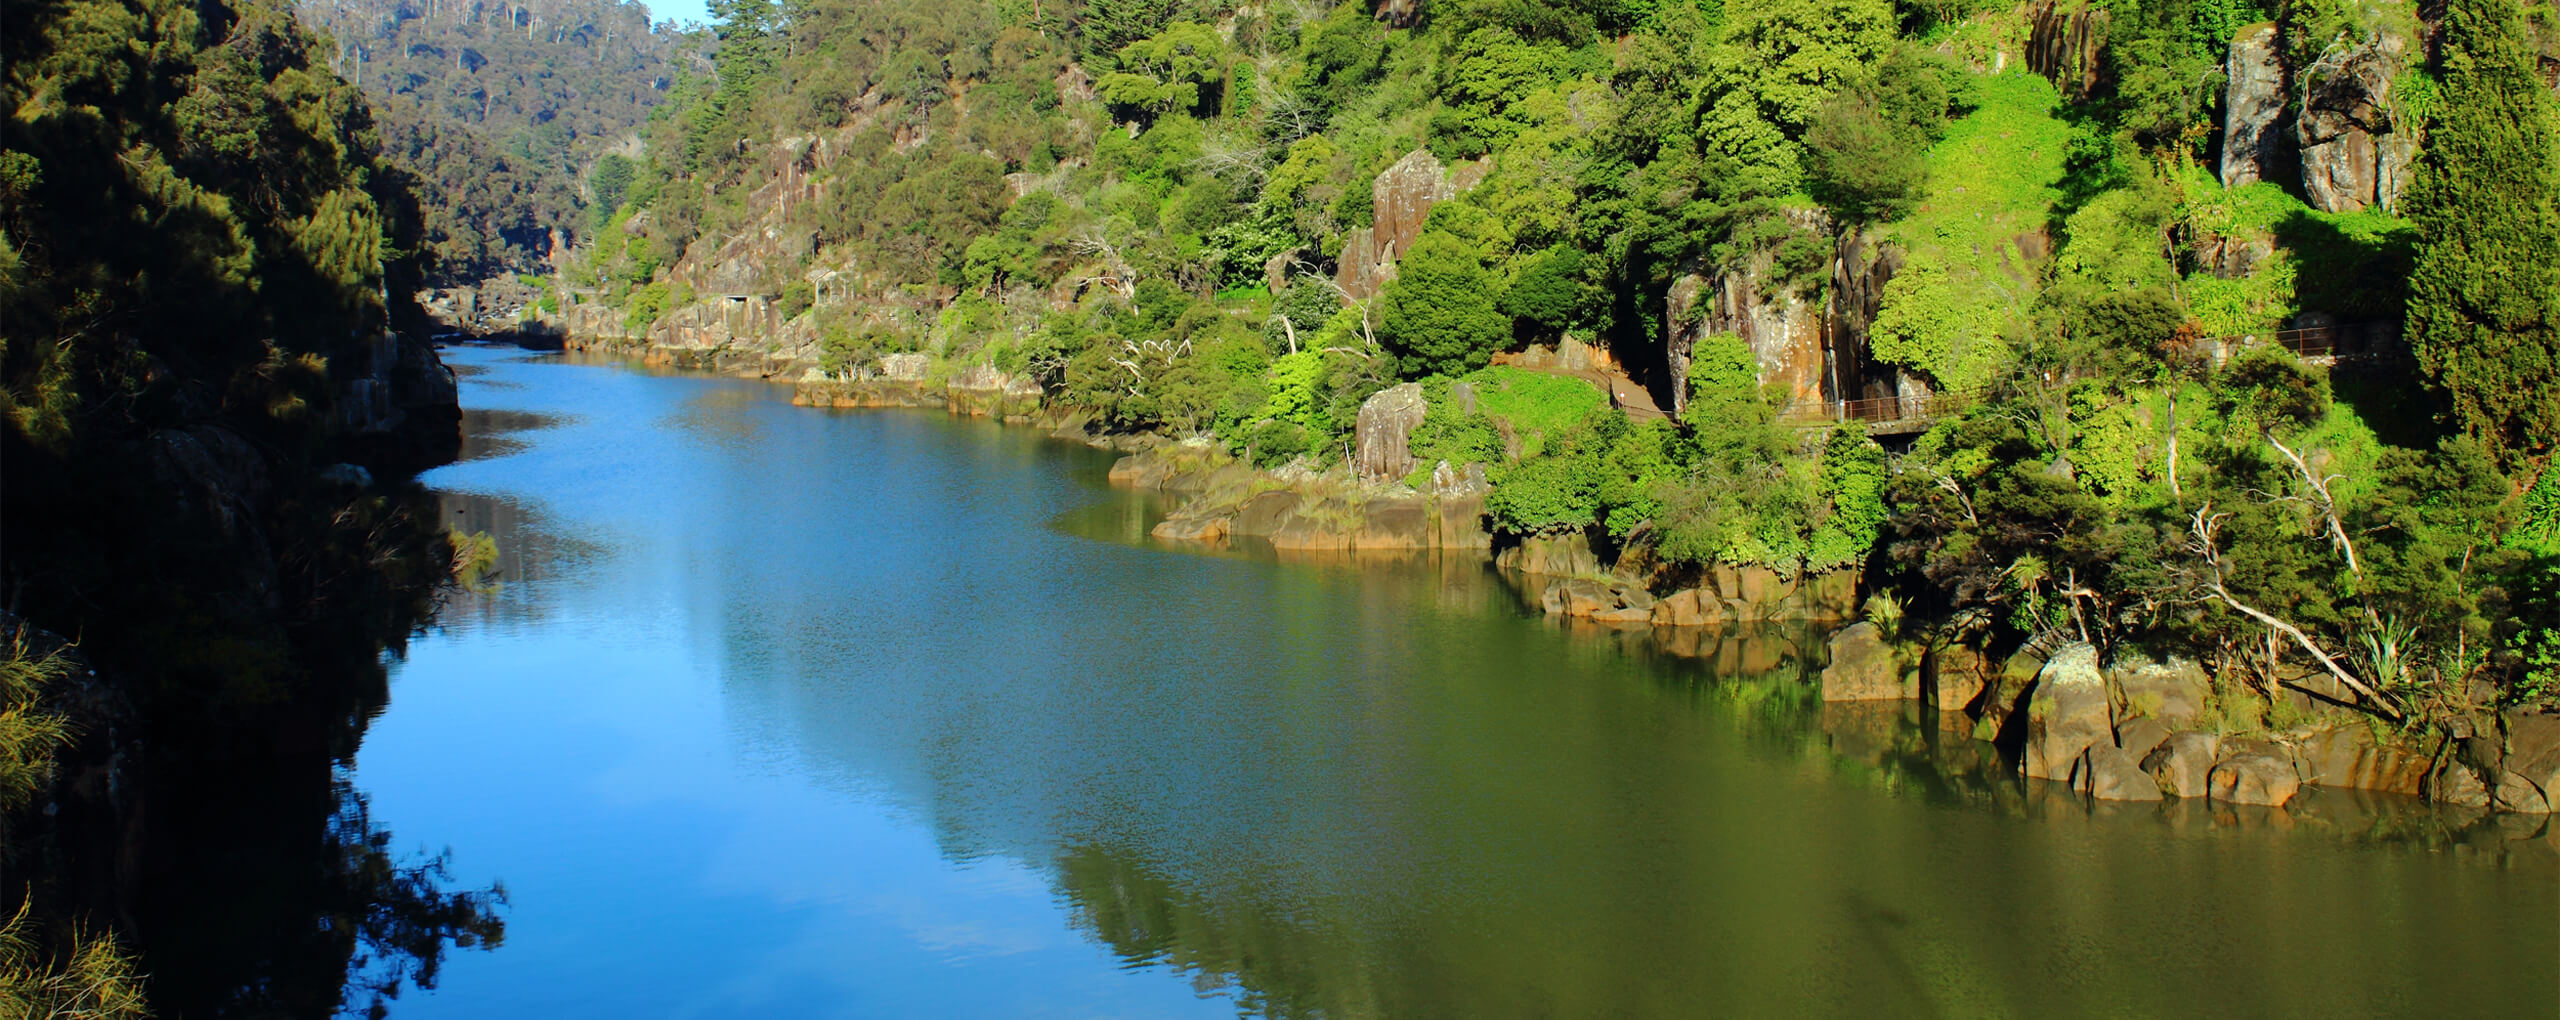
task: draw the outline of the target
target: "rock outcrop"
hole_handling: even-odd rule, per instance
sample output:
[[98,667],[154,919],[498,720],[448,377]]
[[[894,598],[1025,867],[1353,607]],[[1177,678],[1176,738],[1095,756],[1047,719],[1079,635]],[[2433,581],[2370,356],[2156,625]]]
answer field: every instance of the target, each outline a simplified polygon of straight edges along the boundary
[[2241,28],[2227,51],[2224,133],[2220,178],[2226,188],[2234,188],[2279,174],[2286,132],[2282,131],[2287,100],[2277,27],[2270,22]]
[[2081,0],[2042,0],[2027,8],[2029,35],[2024,56],[2029,69],[2049,80],[2068,97],[2086,97],[2100,80],[2103,55],[2111,19],[2107,9]]
[[420,337],[384,332],[366,344],[357,371],[342,377],[335,424],[340,441],[349,448],[342,455],[396,473],[411,473],[455,459],[460,453],[461,421],[456,377],[440,360],[431,343]]
[[1824,701],[1859,701],[1910,700],[1918,697],[1918,673],[1905,673],[1897,656],[1873,623],[1860,622],[1841,629],[1829,639],[1830,662],[1821,673],[1821,695]]
[[2100,741],[2089,748],[2076,768],[2073,781],[2075,789],[2095,800],[2110,801],[2157,801],[2162,799],[2162,792],[2157,783],[2141,769],[2134,756],[2111,743]]
[[1415,150],[1382,172],[1372,182],[1373,225],[1347,232],[1338,262],[1336,281],[1355,301],[1374,297],[1394,276],[1394,265],[1417,239],[1432,207],[1472,188],[1491,171],[1490,159],[1466,162],[1453,169],[1445,166],[1427,150]]
[[2155,780],[2159,789],[2179,798],[2202,798],[2209,790],[2208,779],[2220,756],[2219,736],[2209,732],[2183,732],[2173,734],[2144,758],[2143,767]]
[[1579,531],[1560,535],[1524,535],[1516,544],[1496,552],[1495,563],[1497,567],[1508,571],[1540,577],[1568,577],[1601,573],[1601,563],[1587,536]]
[[1725,605],[1710,592],[1693,588],[1679,590],[1656,600],[1651,620],[1656,626],[1682,628],[1715,626],[1725,623],[1731,618]]
[[1386,481],[1402,478],[1416,467],[1409,446],[1411,432],[1421,424],[1429,407],[1419,384],[1408,382],[1381,390],[1364,401],[1357,413],[1355,429],[1355,463],[1358,477],[1365,481]]
[[1930,651],[1924,658],[1922,675],[1928,698],[1946,718],[1973,708],[1980,702],[1995,680],[1995,670],[1977,650],[1961,645],[1948,645]]
[[2560,715],[2538,714],[2512,714],[2506,718],[2503,768],[2538,788],[2547,804],[2560,799]]
[[2302,784],[2292,762],[2271,755],[2249,754],[2230,758],[2214,766],[2206,780],[2208,799],[2223,803],[2247,805],[2280,806],[2290,801]]
[[2187,728],[2203,715],[2212,690],[2204,670],[2191,660],[2172,657],[2166,664],[2131,655],[2111,664],[2107,672],[2110,696],[2118,719],[2145,717],[2157,720],[2171,730]]
[[1262,541],[1279,552],[1317,554],[1387,552],[1458,551],[1482,557],[1491,551],[1491,536],[1483,529],[1484,505],[1481,491],[1422,492],[1400,484],[1364,483],[1338,472],[1317,474],[1292,467],[1269,473],[1239,462],[1214,443],[1187,441],[1142,447],[1115,463],[1108,474],[1114,486],[1190,494],[1191,498],[1151,530],[1155,537],[1172,541],[1219,543],[1241,538]]
[[[1666,297],[1666,379],[1686,380],[1691,353],[1700,339],[1726,333],[1740,338],[1753,350],[1762,384],[1783,384],[1790,402],[1822,401],[1831,363],[1824,339],[1827,312],[1823,304],[1777,278],[1773,250],[1762,250],[1733,266],[1715,267],[1692,263],[1675,278]],[[1828,236],[1832,228],[1827,216],[1818,209],[1789,209],[1785,215],[1796,230]],[[1674,411],[1685,410],[1685,384],[1673,384]]]
[[1828,357],[1832,399],[1858,399],[1912,395],[1927,391],[1916,379],[1909,379],[1872,360],[1869,339],[1873,322],[1882,309],[1884,288],[1902,268],[1905,254],[1897,247],[1874,240],[1862,230],[1847,233],[1836,242],[1826,306]]
[[1650,624],[1657,601],[1641,589],[1590,578],[1571,578],[1548,585],[1541,593],[1541,606],[1548,614],[1618,624]]
[[2414,795],[2420,794],[2431,762],[2424,753],[2378,740],[2372,727],[2361,721],[2349,721],[2314,729],[2295,739],[2295,762],[2303,780],[2323,787],[2363,789]]
[[2387,210],[2395,207],[2415,154],[2414,133],[2397,129],[2390,111],[2391,90],[2405,58],[2406,40],[2385,31],[2340,57],[2298,72],[2301,100],[2295,123],[2302,165],[2304,194],[2312,206],[2327,212],[2349,212],[2377,205]]
[[2069,781],[2083,754],[2093,745],[2113,742],[2108,690],[2092,646],[2082,643],[2063,648],[2041,669],[2028,705],[2025,773],[2029,778]]

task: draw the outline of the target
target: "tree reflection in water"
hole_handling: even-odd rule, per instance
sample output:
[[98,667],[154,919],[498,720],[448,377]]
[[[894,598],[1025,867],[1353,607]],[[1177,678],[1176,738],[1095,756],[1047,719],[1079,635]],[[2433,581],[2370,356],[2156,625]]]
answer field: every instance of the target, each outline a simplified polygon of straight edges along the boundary
[[163,1017],[318,1018],[344,1014],[382,1017],[404,991],[433,989],[449,949],[491,949],[504,940],[504,889],[452,890],[447,853],[403,859],[344,769],[304,762],[231,772],[190,786],[157,835],[167,859],[154,862],[143,909],[144,958],[150,962],[152,1006]]
[[348,961],[344,1003],[352,1010],[359,995],[365,998],[364,1016],[382,1018],[404,987],[433,990],[447,948],[493,950],[503,942],[505,924],[498,911],[507,904],[503,883],[478,891],[448,890],[450,849],[411,863],[398,863],[390,849],[393,834],[372,824],[368,800],[342,773],[332,779],[339,806],[330,821],[329,843],[344,909],[322,917],[330,930],[351,929],[354,937]]

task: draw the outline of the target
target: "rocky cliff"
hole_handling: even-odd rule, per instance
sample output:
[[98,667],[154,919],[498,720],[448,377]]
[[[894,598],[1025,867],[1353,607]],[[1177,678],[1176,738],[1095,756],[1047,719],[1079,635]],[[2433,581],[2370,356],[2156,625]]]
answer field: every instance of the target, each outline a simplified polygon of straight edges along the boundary
[[1778,278],[1774,251],[1764,248],[1729,266],[1687,263],[1666,291],[1664,365],[1675,411],[1686,409],[1686,380],[1691,353],[1699,340],[1712,335],[1734,335],[1748,343],[1758,361],[1761,383],[1782,385],[1791,404],[1804,405],[1890,393],[1897,388],[1892,376],[1875,365],[1867,352],[1866,333],[1881,305],[1883,288],[1902,265],[1902,253],[1857,231],[1835,235],[1830,219],[1818,209],[1804,208],[1787,211],[1789,224],[1800,232],[1834,237],[1829,284],[1814,297],[1803,283]]
[[2227,52],[2224,132],[2219,176],[2225,187],[2235,188],[2258,180],[2276,178],[2283,172],[2285,130],[2283,122],[2288,107],[2277,27],[2271,23],[2242,27],[2231,43]]
[[2331,212],[2348,212],[2377,205],[2387,210],[2395,208],[2412,166],[2417,146],[2418,124],[2402,124],[2392,113],[2395,81],[2408,72],[2409,41],[2395,32],[2384,31],[2342,51],[2335,50],[2294,74],[2300,97],[2295,136],[2299,146],[2304,196],[2316,208]]
[[2054,82],[2067,96],[2085,98],[2101,79],[2103,55],[2111,21],[2110,12],[2103,6],[2079,0],[2039,0],[2026,8],[2029,32],[2024,55],[2028,68]]
[[2396,83],[2407,74],[2414,56],[2408,39],[2396,31],[2379,30],[2361,39],[2334,40],[2309,59],[2293,55],[2311,51],[2289,36],[2289,27],[2271,22],[2241,29],[2226,51],[2220,177],[2227,188],[2262,180],[2297,183],[2307,203],[2325,212],[2349,212],[2370,207],[2394,210],[2409,177],[2417,150],[2419,126],[2397,113]]
[[1394,265],[1417,239],[1432,207],[1474,187],[1491,171],[1490,159],[1471,161],[1450,169],[1427,150],[1415,150],[1379,174],[1372,182],[1373,225],[1348,232],[1338,263],[1335,282],[1357,301],[1374,297],[1394,276]]

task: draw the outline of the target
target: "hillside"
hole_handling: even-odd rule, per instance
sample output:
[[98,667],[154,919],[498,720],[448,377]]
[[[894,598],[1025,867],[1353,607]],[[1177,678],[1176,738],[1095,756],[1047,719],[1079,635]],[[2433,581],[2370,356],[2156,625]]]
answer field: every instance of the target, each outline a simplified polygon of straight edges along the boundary
[[591,171],[609,151],[636,143],[634,132],[682,75],[696,68],[698,44],[670,24],[651,25],[644,4],[622,0],[536,0],[522,4],[440,0],[306,0],[295,7],[302,23],[327,36],[328,69],[361,87],[374,112],[386,160],[415,176],[424,195],[424,238],[433,282],[459,284],[516,272],[548,272],[550,255],[587,235]]
[[[1192,438],[1229,457],[1419,491],[1482,464],[1495,541],[1646,548],[1674,568],[1857,573],[1871,606],[1990,648],[2080,640],[2205,656],[2261,693],[2308,684],[2395,721],[2460,715],[2472,690],[2530,702],[2556,691],[2552,541],[2560,364],[2558,14],[2549,2],[2462,0],[2439,13],[2403,3],[1895,5],[1874,1],[1298,4],[1100,0],[1084,3],[724,5],[713,76],[672,95],[623,204],[550,286],[543,317],[574,339],[802,373],[813,402],[863,402],[844,388],[964,379],[1089,412],[1102,429]],[[1565,415],[1486,411],[1482,395],[1558,374],[1608,385]],[[1365,407],[1416,409],[1375,459]],[[2254,659],[2237,650],[2269,627],[2299,638]]]

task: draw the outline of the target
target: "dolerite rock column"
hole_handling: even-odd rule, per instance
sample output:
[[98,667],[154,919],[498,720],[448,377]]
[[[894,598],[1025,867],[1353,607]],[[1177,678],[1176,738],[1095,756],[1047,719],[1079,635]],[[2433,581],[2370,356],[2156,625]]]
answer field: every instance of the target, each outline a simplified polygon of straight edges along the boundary
[[1428,406],[1419,383],[1406,383],[1379,391],[1362,404],[1356,419],[1356,446],[1355,461],[1359,477],[1365,481],[1389,481],[1401,478],[1416,466],[1409,447],[1411,432],[1421,424]]

